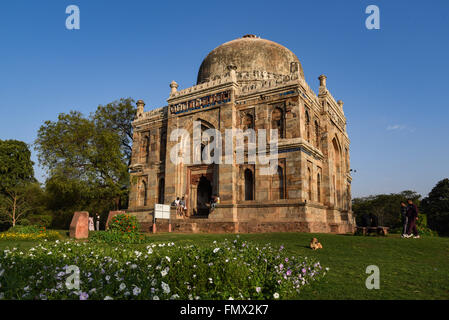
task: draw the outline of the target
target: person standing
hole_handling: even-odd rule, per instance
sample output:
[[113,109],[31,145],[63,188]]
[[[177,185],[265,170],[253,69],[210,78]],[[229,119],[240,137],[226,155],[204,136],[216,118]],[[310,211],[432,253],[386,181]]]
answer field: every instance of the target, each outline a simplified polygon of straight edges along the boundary
[[175,201],[174,199],[174,204],[176,208],[177,215],[183,216],[182,215],[180,208],[180,200],[178,196]]
[[100,229],[100,216],[97,212],[96,219],[96,230],[99,231]]
[[94,226],[94,224],[93,217],[89,217],[88,222],[88,230],[91,231],[95,231]]
[[186,216],[186,208],[187,210],[185,199],[183,196],[181,200],[180,199],[180,204],[182,215],[182,216]]
[[399,204],[401,204],[400,211],[401,215],[402,229],[402,233],[401,237],[405,238],[407,235],[408,218],[407,217],[407,206],[405,202],[403,201]]
[[411,199],[408,200],[407,213],[408,223],[407,238],[412,237],[412,232],[414,238],[420,238],[419,234],[417,229],[416,222],[418,219],[418,209]]

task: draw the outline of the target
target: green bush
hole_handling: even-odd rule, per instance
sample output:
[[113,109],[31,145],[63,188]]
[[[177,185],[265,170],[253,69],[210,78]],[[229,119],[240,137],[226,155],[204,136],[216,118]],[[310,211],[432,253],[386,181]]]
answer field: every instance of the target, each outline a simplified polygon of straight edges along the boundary
[[116,231],[124,233],[138,233],[140,228],[140,226],[138,222],[136,217],[131,215],[125,214],[118,214],[112,218],[109,224],[109,230],[112,231]]
[[115,230],[110,230],[106,231],[95,231],[89,233],[89,241],[99,243],[120,243],[135,244],[146,243],[150,242],[149,237],[139,233],[135,232],[131,233],[132,232],[123,232]]
[[13,227],[11,227],[8,231],[9,233],[13,233],[30,234],[39,234],[45,232],[46,232],[46,228],[41,226],[35,225],[17,225]]
[[427,215],[425,214],[420,214],[422,213],[418,214],[417,227],[418,231],[420,235],[429,236],[438,236],[437,232],[434,231],[429,228],[427,224]]

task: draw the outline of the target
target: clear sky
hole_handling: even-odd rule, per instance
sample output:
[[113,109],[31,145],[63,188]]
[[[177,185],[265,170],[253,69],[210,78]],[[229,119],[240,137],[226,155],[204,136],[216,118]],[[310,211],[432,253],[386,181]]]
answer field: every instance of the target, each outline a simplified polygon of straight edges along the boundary
[[[59,113],[76,109],[88,114],[98,106],[123,97],[145,100],[147,110],[165,105],[171,80],[177,81],[181,89],[195,84],[198,69],[205,56],[218,45],[246,34],[253,34],[280,43],[294,52],[302,63],[307,83],[317,92],[319,74],[327,74],[327,86],[335,98],[343,100],[351,144],[351,167],[358,171],[353,174],[353,196],[395,192],[410,189],[426,195],[439,180],[449,176],[449,96],[449,0],[411,1],[394,0],[264,1],[164,1],[42,0],[38,1],[2,0],[0,4],[0,139],[17,139],[32,144],[38,129],[45,120],[55,120]],[[80,30],[66,30],[66,7],[72,4],[79,6],[81,19]],[[372,3],[380,8],[380,30],[367,30],[365,8]],[[36,165],[36,176],[44,182],[43,170]]]

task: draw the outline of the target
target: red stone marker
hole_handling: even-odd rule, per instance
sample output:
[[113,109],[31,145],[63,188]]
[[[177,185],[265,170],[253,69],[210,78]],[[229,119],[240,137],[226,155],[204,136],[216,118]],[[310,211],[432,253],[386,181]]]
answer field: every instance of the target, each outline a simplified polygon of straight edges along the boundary
[[75,212],[70,225],[69,233],[71,238],[80,239],[87,239],[89,234],[88,225],[89,217],[89,213],[87,212]]
[[106,222],[106,228],[104,229],[108,230],[109,223],[114,216],[120,214],[126,214],[126,212],[124,211],[110,211]]

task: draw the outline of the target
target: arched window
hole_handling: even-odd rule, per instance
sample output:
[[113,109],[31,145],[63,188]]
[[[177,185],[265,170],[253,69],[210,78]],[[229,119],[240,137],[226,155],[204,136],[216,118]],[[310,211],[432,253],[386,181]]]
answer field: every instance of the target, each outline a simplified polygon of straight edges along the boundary
[[149,136],[145,136],[144,142],[145,154],[145,163],[147,163],[149,162],[150,150],[150,138]]
[[320,202],[321,202],[321,179],[320,174],[317,174],[317,201]]
[[284,115],[282,109],[281,109],[277,107],[273,110],[272,115],[272,129],[276,130],[277,128],[278,132],[278,137],[280,138],[284,138]]
[[242,120],[243,124],[243,129],[244,131],[248,129],[252,129],[254,128],[253,121],[253,116],[250,114],[245,114],[245,115]]
[[164,204],[165,198],[164,200],[165,184],[165,180],[166,179],[162,178],[159,180],[158,195],[158,204]]
[[309,143],[310,141],[310,119],[308,111],[306,109],[305,116],[305,125],[306,135],[306,139]]
[[309,200],[312,200],[312,177],[310,168],[308,168],[308,194]]
[[142,181],[140,187],[140,193],[139,198],[140,196],[140,205],[142,206],[146,206],[147,204],[147,183],[144,181]]
[[334,199],[335,205],[339,205],[340,203],[340,197],[342,193],[341,190],[341,155],[340,146],[338,140],[334,137],[332,141],[333,149],[333,166],[334,176],[333,174],[334,182],[334,188],[335,192],[334,195]]
[[278,178],[279,184],[279,198],[281,199],[285,199],[284,181],[284,176],[282,167],[278,166],[277,171]]
[[254,186],[254,180],[252,171],[250,169],[246,169],[244,172],[245,188],[245,200],[254,200],[254,194],[253,190]]
[[319,125],[317,121],[315,121],[315,131],[316,147],[319,148],[320,148],[320,130]]
[[163,132],[161,129],[160,147],[160,161],[165,161],[166,151],[166,147],[167,135],[165,129]]

